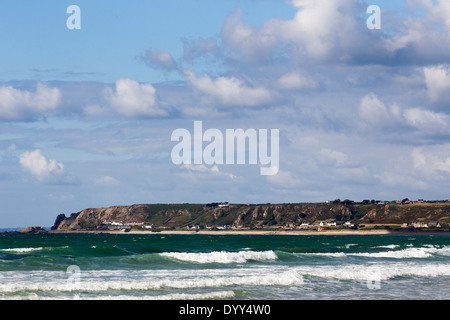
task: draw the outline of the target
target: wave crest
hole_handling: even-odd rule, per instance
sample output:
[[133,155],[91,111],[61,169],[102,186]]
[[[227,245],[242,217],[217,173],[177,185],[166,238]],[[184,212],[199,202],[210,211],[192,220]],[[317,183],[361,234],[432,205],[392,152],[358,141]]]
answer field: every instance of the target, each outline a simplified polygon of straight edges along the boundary
[[275,252],[271,250],[267,251],[241,251],[237,252],[217,251],[206,253],[173,252],[161,253],[160,256],[170,257],[182,261],[197,263],[245,263],[251,260],[260,261],[277,260],[278,258]]
[[0,249],[0,251],[6,252],[21,253],[25,253],[37,251],[40,251],[44,249],[43,247],[37,247],[35,248],[14,248]]

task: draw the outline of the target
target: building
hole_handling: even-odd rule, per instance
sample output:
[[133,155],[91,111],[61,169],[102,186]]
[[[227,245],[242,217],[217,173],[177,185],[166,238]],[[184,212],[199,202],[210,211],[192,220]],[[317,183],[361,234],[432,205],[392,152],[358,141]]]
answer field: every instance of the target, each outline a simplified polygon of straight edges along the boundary
[[120,225],[110,225],[108,226],[108,230],[115,231],[123,231],[130,230],[131,228],[131,226],[122,224]]
[[309,228],[310,226],[310,224],[305,222],[303,222],[300,226],[300,228],[303,228],[301,229],[305,228]]
[[349,227],[354,227],[354,224],[348,221],[344,223],[344,226]]

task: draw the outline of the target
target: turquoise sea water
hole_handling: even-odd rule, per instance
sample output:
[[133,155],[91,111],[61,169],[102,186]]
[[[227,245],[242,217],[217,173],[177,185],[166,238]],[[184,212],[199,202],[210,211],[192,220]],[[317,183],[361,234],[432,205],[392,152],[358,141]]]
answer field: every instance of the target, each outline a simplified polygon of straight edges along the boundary
[[0,299],[154,299],[158,300],[249,299],[281,300],[326,299],[433,299],[450,299],[450,236],[355,236],[233,235],[171,235],[154,233],[145,235],[127,234],[114,235],[110,234],[0,234]]

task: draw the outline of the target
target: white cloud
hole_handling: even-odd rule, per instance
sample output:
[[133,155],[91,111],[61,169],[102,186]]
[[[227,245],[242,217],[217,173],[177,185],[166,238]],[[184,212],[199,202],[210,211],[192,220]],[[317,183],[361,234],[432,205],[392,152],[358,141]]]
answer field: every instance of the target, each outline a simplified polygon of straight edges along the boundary
[[355,1],[344,0],[340,1],[330,0],[324,0],[320,1],[312,0],[294,0],[293,3],[299,10],[294,19],[284,23],[283,28],[284,37],[288,40],[292,40],[305,45],[306,50],[311,56],[322,57],[327,56],[336,44],[342,34],[351,29],[356,30],[352,24],[353,19],[349,19],[348,15],[342,12],[351,13],[350,6]]
[[414,130],[418,133],[423,135],[446,134],[450,134],[450,116],[444,114],[421,108],[417,108],[401,109],[398,105],[394,104],[389,107],[384,104],[376,95],[372,93],[363,97],[359,107],[359,115],[364,128],[369,127],[376,130],[389,130],[383,133],[388,133],[392,130],[397,130],[401,128],[405,130],[410,129]]
[[[167,116],[168,112],[163,108],[161,107],[156,98],[156,89],[151,84],[147,83],[141,84],[134,80],[125,78],[116,81],[114,90],[111,88],[106,88],[103,93],[105,99],[116,112],[127,117],[133,118],[142,116],[147,117],[158,117]],[[94,110],[97,112],[100,110],[96,109]]]
[[291,72],[286,74],[285,74],[278,79],[277,83],[280,88],[286,90],[312,89],[317,87],[317,82],[313,80],[307,78],[303,76],[296,72]]
[[429,185],[421,179],[418,179],[409,175],[404,174],[395,172],[390,172],[386,171],[379,174],[375,174],[375,178],[379,180],[383,184],[388,187],[394,187],[398,188],[404,192],[409,189],[410,190],[418,190],[423,191],[429,189]]
[[285,45],[289,46],[294,44],[297,51],[305,53],[310,58],[318,59],[330,57],[336,47],[345,46],[351,43],[353,39],[347,39],[348,34],[353,34],[356,38],[362,35],[357,33],[359,20],[353,18],[360,5],[353,0],[342,0],[338,1],[332,0],[295,0],[291,2],[298,10],[294,18],[289,20],[271,19],[265,22],[258,29],[242,21],[242,10],[237,10],[228,17],[223,27],[221,34],[222,41],[230,50],[231,56],[236,59],[241,59],[250,63],[267,59],[272,54]]
[[344,153],[335,150],[327,149],[323,149],[320,151],[320,155],[326,159],[331,160],[337,164],[337,165],[341,165],[347,162],[348,158],[348,156]]
[[450,15],[450,6],[448,0],[408,0],[407,3],[410,17],[406,19],[399,19],[394,35],[385,38],[385,46],[387,50],[393,53],[399,53],[399,62],[403,62],[417,64],[423,63],[427,64],[448,61],[448,48],[450,44],[450,21],[448,18]]
[[443,94],[448,94],[450,90],[450,68],[446,67],[443,64],[438,66],[426,67],[424,69],[425,81],[427,86],[429,97],[434,101],[438,100]]
[[242,21],[242,10],[238,9],[228,17],[224,24],[221,34],[222,40],[230,50],[231,56],[236,59],[241,59],[250,63],[270,53],[274,46],[280,42],[279,31],[279,21],[275,19],[266,22],[261,29],[254,28],[248,24]]
[[100,178],[94,179],[94,184],[95,184],[102,187],[114,187],[118,185],[120,183],[116,179],[110,176],[105,176]]
[[209,38],[205,39],[200,37],[199,39],[194,41],[190,40],[183,39],[183,45],[184,53],[183,57],[185,61],[190,62],[194,61],[196,59],[207,56],[209,54],[214,54],[218,52],[218,47],[217,42],[215,38]]
[[0,120],[14,121],[29,120],[37,116],[41,116],[46,114],[46,112],[54,110],[60,105],[61,99],[61,93],[59,89],[55,88],[50,88],[41,83],[37,83],[35,92],[17,89],[10,86],[6,87],[0,87]]
[[407,109],[403,114],[408,123],[411,125],[419,128],[432,130],[435,132],[441,131],[443,132],[450,133],[450,118],[448,115],[418,108],[414,108],[410,109]]
[[412,153],[413,165],[415,169],[426,165],[426,158],[424,154],[423,153],[421,148],[415,148]]
[[394,105],[389,108],[381,101],[379,99],[376,94],[370,93],[372,94],[365,95],[361,100],[359,107],[359,115],[362,120],[367,124],[374,126],[386,126],[391,125],[397,121],[400,115],[400,111],[398,106]]
[[222,106],[232,106],[253,107],[269,104],[273,99],[270,91],[262,87],[252,87],[246,84],[241,80],[234,77],[220,77],[213,79],[206,74],[199,79],[193,71],[185,70],[185,76],[192,87],[199,92],[206,103]]
[[412,155],[414,167],[417,171],[419,169],[426,174],[433,174],[431,173],[440,174],[443,172],[450,173],[450,157],[444,153],[448,150],[448,146],[442,145],[437,147],[443,150],[441,151],[432,150],[436,147],[430,147],[416,148],[412,151]]
[[298,187],[301,181],[298,180],[293,177],[292,178],[292,173],[289,171],[281,170],[275,175],[271,175],[267,176],[267,180],[272,184],[276,185],[283,188],[294,188]]
[[213,167],[208,167],[204,165],[199,165],[185,164],[180,167],[181,168],[186,169],[188,172],[206,175],[220,176],[225,177],[230,179],[234,179],[237,177],[236,176],[230,173],[221,172],[218,167],[217,165],[211,166]]
[[12,144],[8,146],[6,150],[6,157],[11,157],[15,151],[17,147],[16,146],[15,144]]
[[221,32],[221,42],[229,56],[237,61],[244,62],[240,65],[271,62],[281,56],[289,56],[293,59],[302,62],[306,59],[330,62],[331,64],[345,62],[358,65],[370,63],[385,65],[423,65],[448,61],[448,48],[450,44],[450,6],[447,0],[408,0],[408,9],[404,13],[410,15],[406,19],[400,11],[382,8],[383,29],[374,31],[368,30],[365,20],[368,16],[366,10],[368,6],[360,1],[350,0],[293,0],[289,2],[298,10],[293,18],[284,20],[276,18],[265,21],[260,27],[254,27],[242,20],[242,10],[237,10],[228,17]]
[[140,58],[148,65],[152,67],[157,69],[161,69],[167,71],[171,71],[176,69],[177,68],[177,64],[172,56],[167,52],[159,51],[160,50],[149,49],[151,50],[147,50],[143,57]]
[[37,149],[37,150],[30,152],[25,152],[21,154],[19,159],[20,163],[24,169],[31,173],[38,181],[43,181],[53,176],[64,176],[64,167],[63,163],[58,162],[55,160],[48,160],[43,154],[42,156],[41,150]]

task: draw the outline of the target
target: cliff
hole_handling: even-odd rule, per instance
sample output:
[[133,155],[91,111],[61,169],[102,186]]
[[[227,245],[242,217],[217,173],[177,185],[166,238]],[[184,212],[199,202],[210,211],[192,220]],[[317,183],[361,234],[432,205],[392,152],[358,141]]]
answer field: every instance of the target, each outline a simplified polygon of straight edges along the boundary
[[107,208],[91,208],[72,214],[68,218],[63,214],[58,215],[52,230],[106,230],[112,221],[130,225],[152,225],[156,228],[162,228],[166,229],[181,228],[191,225],[199,225],[215,227],[225,225],[252,228],[258,227],[285,226],[291,224],[299,225],[303,223],[317,223],[321,221],[334,221],[340,223],[350,221],[356,224],[397,224],[417,222],[439,222],[444,225],[450,223],[450,202],[442,202],[438,203],[410,204],[347,204],[317,203],[282,204],[255,204],[251,205],[235,204],[226,205],[210,204],[147,204],[127,206],[115,206]]

